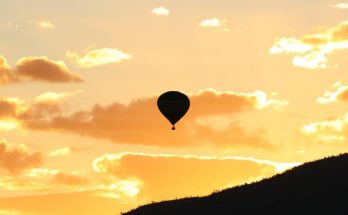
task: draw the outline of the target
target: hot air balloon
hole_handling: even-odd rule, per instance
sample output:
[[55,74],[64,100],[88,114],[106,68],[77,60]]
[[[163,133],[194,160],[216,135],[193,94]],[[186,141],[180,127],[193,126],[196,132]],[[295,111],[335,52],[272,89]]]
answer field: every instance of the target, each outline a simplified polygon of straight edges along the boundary
[[172,125],[172,130],[175,130],[175,124],[185,115],[188,110],[190,106],[190,101],[188,97],[184,94],[180,92],[176,91],[169,91],[164,93],[159,97],[157,101],[157,105],[160,111],[169,121]]

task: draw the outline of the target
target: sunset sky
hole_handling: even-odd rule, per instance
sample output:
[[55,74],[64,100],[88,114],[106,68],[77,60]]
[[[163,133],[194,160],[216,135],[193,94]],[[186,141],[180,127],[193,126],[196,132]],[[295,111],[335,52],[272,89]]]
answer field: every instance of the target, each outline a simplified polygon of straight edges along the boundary
[[[328,0],[245,0],[241,1],[223,0],[141,0],[76,0],[72,1],[22,0],[2,0],[0,9],[0,215],[73,215],[116,214],[150,202],[183,197],[207,195],[214,191],[259,180],[305,162],[348,151],[348,2]],[[157,109],[156,102],[159,95],[170,90],[178,90],[188,95],[191,101],[191,108],[172,132],[170,124]]]

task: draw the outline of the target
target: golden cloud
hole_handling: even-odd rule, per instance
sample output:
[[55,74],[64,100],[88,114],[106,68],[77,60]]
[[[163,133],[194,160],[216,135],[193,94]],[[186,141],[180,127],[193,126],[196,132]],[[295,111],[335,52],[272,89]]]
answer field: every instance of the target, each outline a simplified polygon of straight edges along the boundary
[[42,168],[33,168],[31,169],[26,171],[25,175],[32,178],[41,178],[47,176],[51,176],[56,174],[59,173],[59,170],[54,169]]
[[213,157],[205,156],[183,155],[154,154],[136,153],[122,153],[120,154],[107,154],[95,159],[93,163],[93,167],[97,172],[106,174],[107,173],[123,178],[135,177],[139,179],[143,182],[143,190],[141,195],[147,195],[152,200],[160,200],[178,197],[202,195],[206,195],[217,189],[221,189],[240,184],[255,179],[259,179],[273,175],[278,171],[298,165],[298,163],[279,163],[251,158],[235,157]]
[[341,3],[337,3],[333,5],[334,8],[341,9],[348,9],[348,3],[343,2]]
[[214,33],[221,32],[231,32],[231,30],[227,25],[228,20],[223,20],[216,18],[208,18],[210,19],[205,19],[200,22],[199,25],[200,27],[205,28],[212,28],[215,30],[213,31]]
[[40,95],[31,102],[27,102],[14,98],[0,98],[0,128],[7,130],[19,128],[38,130],[51,130],[63,132],[69,132],[89,136],[95,138],[109,139],[116,143],[125,143],[173,147],[185,147],[199,144],[200,146],[208,145],[227,148],[243,147],[272,148],[272,144],[268,142],[264,131],[260,130],[254,131],[248,131],[235,122],[231,122],[222,129],[218,130],[206,123],[201,124],[200,119],[211,116],[233,116],[244,111],[263,109],[269,107],[278,109],[287,104],[286,101],[272,98],[262,91],[251,93],[220,92],[211,89],[201,91],[196,94],[189,95],[191,99],[191,109],[179,125],[180,127],[173,136],[168,130],[169,124],[157,109],[156,101],[158,97],[152,97],[134,100],[128,105],[117,103],[106,106],[96,105],[92,110],[75,112],[69,115],[65,114],[60,105],[61,101],[81,91],[57,93],[50,92]]
[[0,85],[20,82],[24,81],[28,79],[39,81],[53,82],[57,83],[68,82],[81,82],[82,80],[79,74],[71,72],[67,67],[63,61],[55,61],[51,60],[44,56],[40,57],[25,57],[18,60],[14,69],[10,67],[7,63],[6,59],[2,56],[0,56]]
[[326,104],[333,103],[341,101],[348,101],[348,85],[345,85],[340,82],[337,82],[333,85],[334,91],[331,91],[325,92],[323,96],[318,98],[316,101],[318,103],[322,104]]
[[168,16],[170,12],[167,8],[162,6],[163,7],[158,7],[153,9],[152,12],[154,15],[161,16]]
[[22,147],[15,148],[11,148],[9,144],[4,140],[3,139],[0,143],[0,168],[4,169],[8,171],[13,174],[17,174],[24,170],[33,168],[42,165],[43,159],[41,153],[35,152],[37,153],[30,153],[27,151]]
[[76,66],[81,67],[87,68],[97,66],[113,63],[117,63],[122,62],[122,61],[131,59],[132,56],[119,50],[110,48],[104,48],[100,49],[96,49],[89,51],[83,56],[81,56],[75,52],[69,51],[66,52],[66,57],[70,59]]
[[233,147],[250,146],[262,148],[271,148],[271,144],[266,139],[262,131],[250,132],[246,131],[236,123],[231,123],[226,129],[219,132],[214,131],[211,127],[205,125],[201,125],[195,122],[196,119],[203,116],[220,115],[233,115],[247,110],[260,109],[268,107],[278,107],[285,104],[283,100],[269,99],[266,93],[259,91],[252,93],[219,92],[212,90],[205,90],[191,96],[191,109],[179,125],[180,129],[177,130],[174,135],[168,131],[169,124],[157,109],[156,101],[157,97],[144,98],[132,101],[129,105],[117,103],[107,106],[96,105],[91,111],[79,111],[71,115],[65,116],[57,109],[51,110],[46,107],[45,108],[34,106],[34,111],[29,111],[21,116],[23,126],[29,129],[34,129],[45,130],[50,129],[63,132],[71,132],[96,138],[109,139],[117,143],[123,142],[137,144],[163,146],[170,146],[181,147],[199,144],[215,144],[222,147]]
[[55,61],[51,60],[44,56],[42,57],[28,57],[22,58],[17,61],[16,68],[15,70],[18,76],[22,77],[26,77],[34,80],[52,82],[81,82],[82,80],[79,74],[71,72],[67,67],[63,61]]
[[4,57],[0,55],[0,85],[7,84],[7,83],[16,82],[17,80],[10,66],[11,65],[8,65],[7,61]]
[[0,97],[0,130],[12,130],[22,128],[22,124],[24,121],[39,120],[47,120],[52,117],[58,114],[62,114],[62,109],[59,105],[70,97],[81,92],[83,92],[79,90],[73,92],[66,92],[58,93],[50,92],[44,93],[38,96],[31,102],[26,101],[16,98]]
[[11,21],[7,21],[7,22],[0,23],[0,28],[11,29],[18,29],[19,27],[19,25]]
[[20,215],[23,214],[19,211],[13,210],[4,210],[0,209],[0,215]]
[[[127,203],[113,199],[101,197],[101,196],[91,194],[89,191],[85,192],[67,192],[50,194],[30,195],[4,198],[0,198],[0,206],[3,210],[11,212],[19,212],[19,215],[48,215],[46,214],[55,215],[61,214],[68,215],[74,215],[79,214],[82,210],[84,215],[109,214],[120,214],[131,209],[136,207],[139,204],[131,203]],[[11,215],[9,214],[3,214],[6,215]],[[13,215],[18,215],[16,214],[10,214]]]
[[5,176],[0,179],[0,188],[5,191],[27,191],[25,192],[34,191],[43,191],[48,189],[50,187],[45,183],[29,179],[23,178],[13,177],[9,176]]
[[108,184],[102,184],[98,186],[97,185],[96,191],[94,195],[100,196],[105,198],[116,199],[121,199],[124,201],[128,201],[133,198],[137,197],[140,193],[143,185],[143,182],[133,177],[134,178],[130,178],[123,180],[118,180],[115,182]]
[[23,112],[27,109],[27,104],[25,104],[25,102],[17,98],[14,98],[0,97],[0,118],[16,118],[17,115]]
[[252,93],[241,93],[230,91],[220,92],[213,89],[206,89],[198,92],[198,93],[190,95],[190,99],[193,106],[199,107],[194,110],[195,112],[190,114],[194,117],[199,116],[215,115],[219,115],[235,113],[241,112],[250,109],[263,109],[268,107],[272,107],[278,109],[284,106],[288,105],[288,101],[270,98],[268,94],[265,92],[258,90]]
[[[69,201],[74,208],[83,199],[83,204],[77,207],[81,207],[86,204],[85,200],[90,199],[90,203],[94,206],[97,202],[101,203],[93,209],[93,214],[95,214],[97,209],[102,210],[109,201],[114,206],[108,208],[108,213],[115,212],[115,203],[129,204],[131,202],[135,202],[141,190],[142,182],[133,177],[125,179],[119,179],[112,176],[105,177],[105,174],[97,174],[93,173],[87,176],[86,170],[72,171],[67,172],[55,169],[43,168],[32,168],[30,169],[26,169],[18,175],[14,176],[4,176],[0,178],[0,189],[3,195],[9,194],[17,196],[23,195],[33,200],[37,197],[42,198],[39,202],[42,205],[51,195],[52,199],[57,199],[61,195],[65,196],[64,200],[71,194]],[[10,202],[14,198],[21,198],[19,197],[14,197],[6,200],[3,196],[0,200],[0,208],[13,209],[19,209],[18,206],[25,206],[25,203],[19,205],[17,200],[13,206]],[[31,202],[29,212],[27,207],[22,214],[31,214],[35,209],[40,210],[44,207],[33,208]],[[66,214],[68,210],[66,205],[62,213]],[[75,195],[79,195],[79,198],[73,200]],[[48,209],[52,210],[51,205]],[[24,202],[28,202],[27,198]]]
[[315,69],[319,68],[322,69],[327,68],[328,62],[327,55],[335,51],[344,49],[348,49],[348,20],[339,24],[338,26],[326,29],[318,33],[314,34],[310,34],[306,35],[299,39],[295,38],[281,38],[277,40],[269,50],[269,53],[274,55],[279,54],[290,54],[294,55],[292,63],[296,66],[308,69]]
[[65,148],[61,148],[53,151],[48,154],[48,156],[52,157],[63,156],[67,156],[71,154],[72,150],[70,147],[63,147]]
[[72,192],[76,191],[89,190],[93,191],[99,189],[97,185],[91,184],[84,170],[67,172],[55,169],[43,168],[31,168],[23,171],[19,174],[14,177],[12,176],[6,176],[0,179],[0,189],[3,191],[18,191],[19,194],[41,194],[45,193],[68,192],[66,191]]
[[347,142],[348,120],[348,113],[345,114],[345,115],[338,117],[334,119],[328,119],[330,120],[316,122],[305,125],[301,128],[302,133],[313,139],[314,141],[322,143],[331,143],[338,144],[345,143]]
[[205,19],[201,21],[199,25],[202,27],[211,27],[215,28],[220,27],[223,25],[223,21],[219,20],[221,19],[215,18],[211,18],[209,19]]
[[79,185],[84,185],[88,183],[88,179],[84,176],[77,173],[78,172],[66,173],[62,172],[58,172],[53,176],[52,181],[54,183],[68,185],[74,186]]
[[[27,170],[22,174],[15,177],[9,176],[2,177],[0,180],[0,188],[2,192],[16,191],[18,195],[37,195],[67,192],[83,192],[91,196],[99,196],[107,199],[118,200],[124,203],[134,202],[137,198],[142,188],[142,181],[134,177],[123,179],[118,178],[111,175],[107,177],[103,174],[97,174],[93,173],[87,176],[86,171],[85,170],[66,172],[54,169],[40,168],[33,168],[28,170]],[[91,177],[94,180],[90,180]]]
[[12,120],[14,119],[9,120],[5,119],[7,120],[2,119],[1,121],[0,119],[0,131],[10,131],[15,130],[15,129],[20,127],[20,122],[16,121],[18,120]]
[[77,90],[73,92],[64,92],[60,93],[52,92],[47,92],[40,95],[35,98],[34,102],[38,104],[53,105],[55,105],[62,101],[63,101],[75,95],[84,92],[81,90]]

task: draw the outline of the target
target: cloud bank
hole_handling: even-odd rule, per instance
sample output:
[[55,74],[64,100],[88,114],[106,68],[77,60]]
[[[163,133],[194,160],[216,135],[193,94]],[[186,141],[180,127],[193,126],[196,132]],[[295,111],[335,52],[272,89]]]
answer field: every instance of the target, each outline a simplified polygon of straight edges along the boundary
[[173,134],[167,121],[159,112],[156,103],[158,97],[151,97],[134,100],[129,104],[115,103],[106,106],[96,105],[90,110],[82,111],[78,111],[69,115],[64,115],[59,106],[47,106],[33,105],[19,116],[23,127],[28,129],[47,130],[52,130],[79,134],[95,138],[108,139],[116,143],[123,143],[147,145],[173,147],[183,147],[194,146],[198,144],[204,145],[206,144],[218,147],[241,147],[245,146],[261,148],[272,148],[263,131],[247,131],[237,123],[233,122],[225,129],[217,131],[208,125],[203,125],[196,122],[199,117],[228,115],[232,116],[245,111],[263,109],[269,107],[279,108],[287,103],[286,101],[269,98],[267,94],[261,91],[257,91],[252,93],[219,92],[210,89],[201,91],[196,94],[190,95],[191,103],[191,108],[188,113],[178,125],[178,130]]

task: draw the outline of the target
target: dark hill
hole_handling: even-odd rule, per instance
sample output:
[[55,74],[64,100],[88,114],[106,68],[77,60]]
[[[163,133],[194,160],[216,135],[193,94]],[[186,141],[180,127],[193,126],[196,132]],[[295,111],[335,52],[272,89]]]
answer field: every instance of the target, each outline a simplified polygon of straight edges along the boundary
[[166,201],[142,206],[124,214],[131,215],[173,215],[192,214],[196,215],[235,214],[288,214],[297,215],[301,214],[312,215],[316,214],[339,215],[348,215],[348,153],[338,156],[324,159],[304,164],[286,172],[256,183],[236,187],[218,192],[205,197],[186,198],[178,200]]

